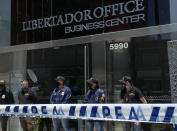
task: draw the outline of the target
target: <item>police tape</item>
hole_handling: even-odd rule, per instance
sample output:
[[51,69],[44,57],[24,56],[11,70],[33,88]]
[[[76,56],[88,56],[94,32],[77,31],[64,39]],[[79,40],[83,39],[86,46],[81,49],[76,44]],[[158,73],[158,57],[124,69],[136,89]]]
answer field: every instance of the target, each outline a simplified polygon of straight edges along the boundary
[[176,124],[177,122],[177,104],[36,104],[32,105],[0,105],[0,116],[4,116],[23,117],[28,117],[45,118],[74,119],[93,120],[114,121],[126,121],[139,122],[160,123]]

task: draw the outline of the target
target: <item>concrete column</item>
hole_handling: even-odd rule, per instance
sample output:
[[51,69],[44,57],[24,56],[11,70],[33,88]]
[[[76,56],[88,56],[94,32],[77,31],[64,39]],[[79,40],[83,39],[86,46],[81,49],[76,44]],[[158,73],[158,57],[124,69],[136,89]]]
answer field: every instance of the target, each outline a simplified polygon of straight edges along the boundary
[[168,42],[168,51],[169,67],[170,81],[171,95],[172,103],[177,103],[177,78],[176,80],[177,76],[177,56],[176,58],[177,54],[177,41],[172,41],[174,42]]
[[[27,51],[23,51],[19,52],[13,52],[13,56],[12,69],[10,73],[9,84],[10,88],[13,93],[16,105],[18,102],[18,93],[20,89],[20,81],[25,79],[26,77],[27,58]],[[9,123],[9,131],[22,131],[19,120],[18,118],[12,118],[11,116]]]
[[[177,0],[172,0],[168,1],[170,2],[170,23],[172,24],[173,23],[177,23],[177,15],[176,14],[177,10],[176,6],[177,4]],[[171,33],[171,39],[173,40],[177,40],[177,32],[173,33]]]

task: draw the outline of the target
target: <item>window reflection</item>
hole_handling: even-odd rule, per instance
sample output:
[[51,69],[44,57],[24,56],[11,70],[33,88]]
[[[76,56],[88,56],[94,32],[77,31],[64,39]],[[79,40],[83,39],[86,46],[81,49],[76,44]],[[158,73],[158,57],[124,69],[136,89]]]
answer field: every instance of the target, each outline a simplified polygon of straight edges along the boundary
[[[121,103],[120,96],[120,91],[122,88],[118,80],[120,80],[123,76],[128,75],[132,76],[134,85],[141,90],[143,94],[149,103],[171,103],[171,95],[170,90],[171,92],[169,81],[169,70],[167,48],[167,42],[169,39],[169,37],[163,37],[164,35],[159,35],[155,36],[151,36],[122,39],[118,39],[107,41],[107,78],[108,88],[107,86],[108,94],[108,102],[113,103]],[[143,124],[143,129],[151,130],[152,129],[160,129],[162,125],[154,124]],[[116,126],[122,126],[117,122],[113,123],[110,123],[111,126],[116,128]],[[170,124],[163,127],[165,130],[170,130]],[[128,49],[121,45],[125,43],[128,43]]]

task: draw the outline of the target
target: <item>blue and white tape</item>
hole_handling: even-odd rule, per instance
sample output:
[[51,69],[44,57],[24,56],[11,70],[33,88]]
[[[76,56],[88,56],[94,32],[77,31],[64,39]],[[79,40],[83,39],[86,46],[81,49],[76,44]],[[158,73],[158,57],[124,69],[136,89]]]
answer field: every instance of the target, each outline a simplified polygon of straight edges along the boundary
[[141,122],[158,123],[167,123],[176,124],[177,122],[177,104],[45,104],[41,105],[36,104],[32,105],[0,105],[0,115],[3,116],[27,117],[31,117],[52,118],[57,118],[64,119],[62,118],[75,119],[95,120],[116,121],[128,121],[137,122],[137,121]]

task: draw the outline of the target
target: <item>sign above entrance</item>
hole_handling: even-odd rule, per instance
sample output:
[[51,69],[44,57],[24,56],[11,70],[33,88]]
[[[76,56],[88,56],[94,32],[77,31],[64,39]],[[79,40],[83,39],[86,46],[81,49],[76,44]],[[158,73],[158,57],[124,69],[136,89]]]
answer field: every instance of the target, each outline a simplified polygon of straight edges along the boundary
[[12,9],[12,23],[11,27],[12,31],[11,40],[11,45],[42,42],[43,41],[47,41],[63,39],[99,34],[133,29],[145,27],[154,26],[162,24],[166,24],[170,23],[169,1],[158,2],[154,2],[150,0],[83,0],[54,0],[50,1],[46,0],[38,0],[37,2],[34,0],[28,0],[26,1],[22,1],[14,2]]
[[111,4],[103,6],[98,6],[92,9],[79,10],[71,13],[58,14],[58,15],[41,18],[32,20],[24,21],[22,23],[22,31],[27,31],[40,29],[53,27],[64,26],[63,33],[66,33],[65,34],[77,32],[87,31],[101,29],[118,26],[121,25],[127,25],[135,23],[145,22],[146,20],[145,11],[144,0],[128,0],[130,1],[125,1],[118,3]]

